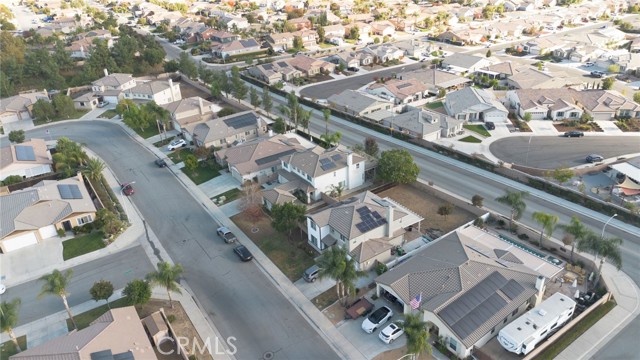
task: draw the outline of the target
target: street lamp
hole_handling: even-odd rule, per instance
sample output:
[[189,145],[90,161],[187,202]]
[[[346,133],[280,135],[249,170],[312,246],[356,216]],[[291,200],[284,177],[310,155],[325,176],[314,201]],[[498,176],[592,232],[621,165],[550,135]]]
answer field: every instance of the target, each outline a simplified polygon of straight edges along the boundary
[[605,229],[607,225],[613,218],[617,217],[618,214],[616,213],[612,215],[603,226],[601,236],[601,240],[604,239],[604,235]]

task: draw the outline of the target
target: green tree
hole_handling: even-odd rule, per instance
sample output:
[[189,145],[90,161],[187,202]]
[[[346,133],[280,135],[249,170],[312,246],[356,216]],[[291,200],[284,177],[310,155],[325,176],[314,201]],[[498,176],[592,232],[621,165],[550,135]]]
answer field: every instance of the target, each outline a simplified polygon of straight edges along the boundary
[[296,204],[292,202],[288,202],[286,203],[273,205],[271,210],[272,218],[272,225],[275,230],[283,233],[287,233],[290,238],[292,230],[296,228],[300,222],[304,221],[306,209],[303,204]]
[[93,40],[93,46],[90,51],[88,57],[85,61],[83,68],[84,79],[91,81],[100,78],[104,76],[104,69],[107,69],[111,73],[118,72],[119,70],[118,66],[113,58],[105,40],[97,38]]
[[192,172],[196,170],[198,166],[198,160],[196,156],[192,154],[189,154],[185,157],[184,162],[185,168],[187,168],[187,170],[192,171]]
[[94,183],[102,179],[102,173],[105,169],[105,165],[100,159],[96,158],[89,158],[85,167],[81,171],[83,175],[90,179],[94,181]]
[[254,105],[254,109],[261,105],[261,99],[256,90],[254,87],[251,87],[250,92],[250,102],[253,107]]
[[56,269],[50,274],[43,275],[39,280],[44,282],[40,292],[37,297],[39,299],[47,295],[61,296],[64,306],[75,329],[78,330],[76,323],[68,303],[67,298],[68,294],[66,289],[73,274],[73,270],[69,269],[63,273]]
[[318,26],[317,29],[318,39],[320,43],[324,43],[325,39],[325,30],[322,26]]
[[612,77],[609,77],[602,80],[602,89],[605,90],[611,90],[615,81]]
[[360,36],[359,29],[359,27],[357,26],[353,26],[350,31],[349,34],[349,38],[353,40],[358,40]]
[[346,248],[337,245],[329,248],[318,258],[316,263],[319,268],[318,278],[330,278],[336,281],[336,293],[344,305],[348,299],[348,296],[354,292],[355,288],[355,281],[365,273],[357,270],[354,258],[348,258]]
[[107,238],[109,238],[119,233],[124,226],[122,222],[118,216],[113,212],[108,209],[104,208],[96,211],[96,221],[100,229]]
[[6,186],[19,183],[23,181],[23,177],[19,175],[10,175],[0,182],[1,187],[2,186]]
[[339,144],[342,137],[342,133],[338,132],[333,133],[329,134],[324,134],[320,136],[320,139],[324,141],[328,147],[330,147],[335,146]]
[[582,224],[580,220],[577,216],[573,216],[569,224],[567,225],[562,224],[557,226],[564,230],[565,234],[571,235],[572,239],[571,246],[570,258],[570,262],[573,263],[573,259],[574,251],[576,244],[581,242],[587,235],[589,230]]
[[415,182],[419,173],[419,168],[408,151],[403,149],[395,149],[382,152],[380,158],[378,165],[377,176],[380,181],[401,184],[406,184]]
[[39,99],[33,106],[32,112],[37,121],[50,121],[55,115],[55,110],[53,106],[50,102],[43,99]]
[[227,107],[223,107],[218,113],[218,117],[225,117],[236,113],[236,112],[233,108]]
[[492,53],[490,49],[488,51],[487,49],[486,56],[488,58],[492,56]]
[[534,220],[541,226],[539,242],[539,247],[542,248],[542,242],[544,237],[551,238],[554,231],[557,223],[559,219],[558,216],[542,212],[534,212],[532,215],[533,220]]
[[591,231],[588,231],[585,237],[585,240],[578,243],[577,247],[579,251],[586,251],[592,253],[596,258],[600,257],[600,263],[599,263],[597,275],[592,286],[597,287],[600,279],[603,265],[606,260],[609,260],[619,271],[622,266],[622,257],[620,247],[623,243],[623,240],[619,238],[605,238],[598,235]]
[[364,149],[365,153],[375,158],[377,158],[377,157],[379,153],[379,147],[375,138],[371,137],[367,137],[365,140],[364,145]]
[[574,171],[569,168],[564,167],[562,168],[558,168],[553,170],[553,174],[552,175],[555,180],[559,182],[560,186],[561,185],[565,183],[571,179],[574,175]]
[[473,194],[471,201],[472,201],[472,205],[478,207],[482,207],[484,198],[481,196],[477,194],[475,194],[474,196]]
[[265,86],[262,91],[262,106],[264,110],[269,114],[272,109],[273,103],[270,92],[268,86]]
[[637,103],[640,103],[640,92],[635,92],[637,93],[634,93],[633,97],[633,101]]
[[426,327],[427,325],[421,318],[421,313],[414,314],[410,313],[409,314],[405,314],[402,326],[407,337],[407,353],[419,356],[426,353],[431,356],[432,350],[429,340],[429,334]]
[[437,213],[442,216],[446,219],[447,217],[453,213],[454,207],[453,205],[449,203],[445,203],[438,208]]
[[249,90],[247,86],[240,76],[240,71],[238,67],[234,66],[231,70],[232,75],[231,79],[231,83],[233,87],[233,95],[240,103],[240,100],[245,100],[248,90]]
[[127,299],[127,303],[134,306],[146,304],[150,299],[152,294],[152,290],[150,284],[146,281],[139,279],[135,279],[137,280],[130,281],[125,287],[122,292],[123,296]]
[[181,73],[192,79],[196,78],[198,74],[198,70],[196,64],[192,61],[187,52],[182,52],[179,57],[178,62],[178,66]]
[[113,285],[110,281],[104,280],[95,281],[89,292],[95,301],[105,300],[107,304],[109,309],[110,309],[109,297],[113,295],[114,289]]
[[617,65],[613,64],[609,66],[608,65],[607,71],[611,73],[619,73],[620,71],[620,67]]
[[284,121],[281,117],[277,117],[272,127],[274,132],[278,134],[284,134],[286,131],[286,125]]
[[72,98],[69,96],[61,94],[57,94],[59,95],[54,96],[52,102],[55,110],[57,114],[60,118],[64,118],[69,119],[71,115],[75,114],[75,109]]
[[331,115],[331,110],[327,108],[326,108],[322,110],[325,123],[325,135],[329,135],[328,128]]
[[523,115],[523,119],[525,122],[529,122],[532,118],[532,116],[530,112],[525,112],[524,117]]
[[506,190],[504,195],[495,199],[496,201],[509,207],[511,212],[510,215],[510,230],[513,229],[513,222],[518,219],[522,216],[526,208],[526,204],[523,199],[528,196],[528,192],[511,192],[510,190]]
[[299,36],[294,36],[293,43],[293,47],[295,50],[299,50],[303,49],[304,45],[304,44],[301,37]]
[[19,345],[17,338],[13,330],[16,326],[18,322],[18,313],[21,303],[21,298],[16,298],[9,302],[3,301],[0,305],[0,329],[9,335],[16,348],[18,352],[21,352],[22,350]]
[[15,143],[23,143],[25,140],[25,134],[24,130],[14,130],[9,133],[8,137],[10,142]]
[[146,279],[150,284],[164,287],[166,289],[171,307],[173,309],[173,304],[171,296],[171,292],[181,294],[181,290],[178,284],[179,279],[183,271],[183,267],[179,264],[172,265],[167,262],[158,262],[157,264],[158,270],[151,273],[147,274]]

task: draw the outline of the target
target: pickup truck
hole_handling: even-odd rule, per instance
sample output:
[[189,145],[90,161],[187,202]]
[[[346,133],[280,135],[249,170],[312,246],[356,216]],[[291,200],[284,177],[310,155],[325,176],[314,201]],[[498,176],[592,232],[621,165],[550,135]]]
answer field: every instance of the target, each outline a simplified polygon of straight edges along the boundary
[[217,229],[217,234],[227,243],[232,243],[236,241],[236,237],[230,230],[225,227],[221,227]]
[[369,314],[373,308],[373,304],[366,299],[367,298],[362,297],[350,305],[346,310],[345,319],[355,319],[361,316],[365,316]]

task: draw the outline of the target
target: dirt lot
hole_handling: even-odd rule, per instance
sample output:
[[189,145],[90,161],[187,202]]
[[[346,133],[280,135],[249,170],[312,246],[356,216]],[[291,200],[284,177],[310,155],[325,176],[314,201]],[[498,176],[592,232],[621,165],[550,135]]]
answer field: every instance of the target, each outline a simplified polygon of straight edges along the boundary
[[[332,304],[324,309],[321,309],[323,314],[335,325],[339,324],[341,321],[345,320],[345,313],[346,309],[341,302],[337,301]],[[363,288],[359,290],[357,295],[349,297],[347,304],[352,304],[357,299],[366,295],[371,290],[367,288]],[[328,290],[335,292],[335,286]],[[315,305],[318,307],[318,304]]]
[[186,98],[198,96],[203,98],[204,99],[208,98],[212,95],[211,94],[201,90],[187,83],[188,82],[181,81],[180,83],[179,81],[180,87],[180,91],[183,99],[187,99]]
[[439,229],[444,234],[449,232],[466,223],[475,219],[474,215],[466,211],[459,208],[455,208],[452,214],[445,217],[437,214],[438,208],[447,202],[430,194],[427,194],[412,186],[408,185],[399,185],[378,194],[381,198],[388,197],[411,210],[424,218],[421,224],[421,231],[423,232],[428,229]]

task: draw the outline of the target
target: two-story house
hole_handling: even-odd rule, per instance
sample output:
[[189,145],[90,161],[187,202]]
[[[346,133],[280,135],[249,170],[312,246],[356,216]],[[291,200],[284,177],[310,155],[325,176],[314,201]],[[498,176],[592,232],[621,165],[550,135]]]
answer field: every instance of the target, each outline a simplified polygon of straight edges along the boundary
[[160,105],[160,106],[168,111],[173,125],[171,126],[176,130],[182,132],[184,126],[194,123],[202,122],[212,117],[215,113],[221,109],[220,107],[200,97],[191,97]]
[[181,100],[181,92],[179,83],[175,83],[169,78],[168,81],[153,81],[139,82],[133,87],[128,89],[123,92],[125,99],[147,101],[153,101],[159,105],[165,104]]
[[136,82],[131,74],[127,74],[117,73],[109,74],[106,68],[104,71],[104,77],[92,82],[92,90],[97,96],[110,103],[117,104],[122,97],[123,97],[122,92],[136,86]]
[[331,246],[338,246],[346,248],[351,257],[355,258],[358,269],[364,271],[371,269],[378,263],[388,263],[392,258],[391,249],[402,244],[406,235],[414,237],[420,232],[405,229],[419,228],[419,224],[423,218],[399,204],[388,198],[383,199],[371,192],[367,191],[338,202],[307,216],[307,231],[309,244],[320,252]]
[[223,147],[227,147],[239,144],[255,138],[267,132],[267,122],[259,115],[253,111],[247,111],[218,118],[214,118],[204,122],[188,124],[184,128],[185,136],[193,140],[197,146],[214,147],[218,148]]

